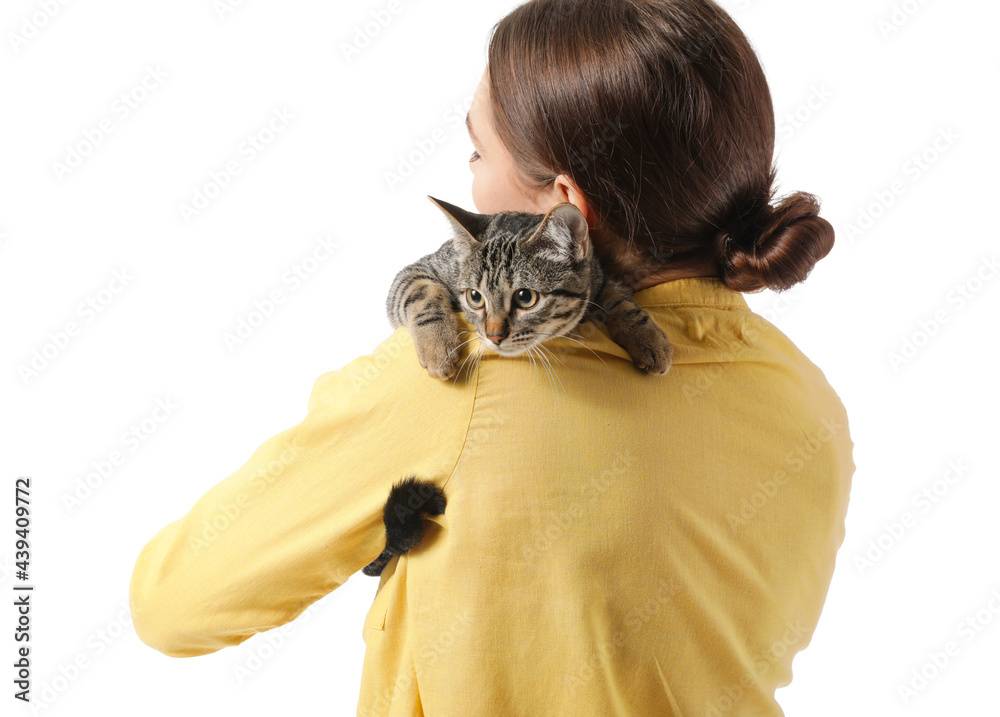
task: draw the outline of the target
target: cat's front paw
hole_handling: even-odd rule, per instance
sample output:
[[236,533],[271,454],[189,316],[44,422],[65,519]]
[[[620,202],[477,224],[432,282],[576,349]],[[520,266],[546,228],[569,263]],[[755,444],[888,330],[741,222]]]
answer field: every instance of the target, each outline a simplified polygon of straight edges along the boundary
[[447,379],[452,377],[457,370],[459,359],[459,338],[456,321],[453,314],[449,313],[439,320],[412,327],[411,332],[419,362],[432,377]]
[[673,347],[664,331],[652,321],[647,321],[643,326],[635,328],[623,346],[633,359],[633,363],[641,370],[652,375],[665,375],[671,367],[673,358]]

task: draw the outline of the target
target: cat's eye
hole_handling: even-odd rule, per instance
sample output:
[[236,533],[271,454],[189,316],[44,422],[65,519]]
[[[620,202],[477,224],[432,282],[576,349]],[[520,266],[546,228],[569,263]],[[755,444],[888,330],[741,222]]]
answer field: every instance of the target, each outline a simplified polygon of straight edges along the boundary
[[536,304],[538,300],[538,295],[536,291],[532,289],[521,289],[514,293],[514,301],[517,306],[524,309],[530,308]]
[[466,299],[472,308],[476,309],[483,308],[485,301],[482,295],[474,289],[466,289]]

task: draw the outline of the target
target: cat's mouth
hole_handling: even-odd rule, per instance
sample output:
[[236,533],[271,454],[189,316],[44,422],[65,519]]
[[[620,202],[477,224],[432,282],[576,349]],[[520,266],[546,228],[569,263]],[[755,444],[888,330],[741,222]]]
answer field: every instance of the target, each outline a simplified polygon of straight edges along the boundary
[[491,341],[480,336],[480,343],[496,353],[505,356],[515,356],[523,353],[530,348],[530,344],[522,341],[513,343],[509,343],[505,342],[498,345]]

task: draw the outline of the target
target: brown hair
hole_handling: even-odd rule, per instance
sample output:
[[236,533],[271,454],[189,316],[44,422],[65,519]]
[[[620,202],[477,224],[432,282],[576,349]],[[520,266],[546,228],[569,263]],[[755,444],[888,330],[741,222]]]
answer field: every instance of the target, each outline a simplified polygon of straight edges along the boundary
[[635,273],[637,258],[644,255],[647,269],[663,267],[706,270],[735,291],[784,290],[803,280],[833,246],[834,229],[819,213],[819,201],[811,194],[796,191],[772,207],[776,169],[772,164],[776,128],[772,100],[761,65],[749,42],[732,18],[711,0],[530,0],[515,9],[494,26],[487,53],[492,122],[526,186],[542,188],[563,172],[573,178],[600,220],[598,226],[620,237],[613,245],[595,247],[617,274]]

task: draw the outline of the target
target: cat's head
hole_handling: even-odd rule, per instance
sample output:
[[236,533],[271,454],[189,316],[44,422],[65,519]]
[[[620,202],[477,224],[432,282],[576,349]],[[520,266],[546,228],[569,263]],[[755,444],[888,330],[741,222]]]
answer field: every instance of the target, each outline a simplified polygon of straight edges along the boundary
[[454,229],[453,244],[460,262],[459,282],[455,287],[466,318],[477,330],[481,344],[503,355],[518,355],[551,338],[566,334],[574,329],[586,313],[588,306],[596,297],[592,296],[593,253],[586,219],[577,207],[568,203],[557,204],[544,215],[519,212],[504,212],[488,215],[469,212],[446,202],[429,197],[448,217]]

